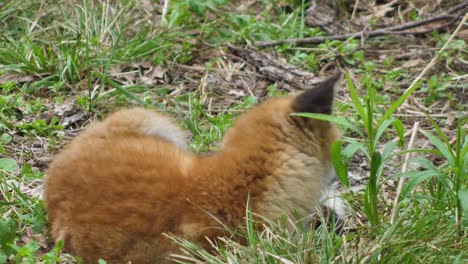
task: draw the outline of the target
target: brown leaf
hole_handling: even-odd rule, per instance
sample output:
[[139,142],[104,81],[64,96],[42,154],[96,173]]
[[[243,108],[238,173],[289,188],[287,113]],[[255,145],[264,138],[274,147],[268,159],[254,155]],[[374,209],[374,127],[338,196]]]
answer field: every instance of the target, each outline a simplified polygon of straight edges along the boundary
[[149,70],[144,72],[144,74],[140,79],[140,81],[144,84],[151,85],[159,83],[164,83],[164,78],[167,72],[167,69],[165,69],[159,66],[154,66],[149,69]]
[[40,197],[41,199],[43,192],[43,180],[41,179],[37,179],[39,180],[35,180],[27,182],[21,182],[19,185],[19,187],[22,193],[27,195],[31,197]]
[[307,11],[306,16],[306,22],[308,26],[326,26],[331,24],[335,21],[336,13],[336,7],[333,7],[333,4],[330,4],[325,1],[311,1],[311,4]]
[[114,77],[122,81],[123,83],[128,84],[133,84],[135,83],[141,68],[137,67],[139,66],[133,67],[133,65],[131,70],[126,69],[129,67],[124,67],[120,65],[116,66],[112,66],[110,70],[110,76]]
[[245,95],[244,91],[240,90],[229,90],[228,94],[231,95],[235,95],[236,97],[240,97],[245,96]]
[[[371,2],[367,2],[368,14],[369,15],[364,15],[360,16],[357,20],[361,25],[368,25],[370,20],[374,18],[378,18],[377,19],[385,17],[387,14],[395,9],[395,7],[392,7],[400,0],[394,0],[386,4],[380,5],[376,5]],[[365,2],[361,3],[364,4]]]
[[63,103],[60,103],[54,104],[54,115],[59,117],[63,117],[70,113],[74,110],[75,106],[75,99],[73,98],[68,98],[70,99],[66,99]]
[[87,114],[83,112],[80,112],[64,118],[63,118],[59,125],[61,125],[66,128],[73,124],[78,123],[81,121],[85,120],[87,118]]
[[33,240],[36,241],[39,246],[45,249],[48,248],[47,244],[47,240],[44,234],[35,234],[31,227],[25,227],[25,229],[23,234],[21,237],[21,241],[25,244],[26,244]]
[[402,68],[411,68],[419,66],[421,66],[423,62],[421,59],[411,59],[413,60],[409,60],[405,62],[402,66]]
[[7,73],[0,75],[0,84],[4,84],[8,82],[12,82],[23,83],[30,82],[34,80],[38,79],[38,76],[32,75],[26,75],[18,73],[10,72],[11,73]]
[[394,0],[389,3],[381,5],[375,5],[373,9],[373,16],[377,18],[380,18],[386,16],[387,14],[395,9],[395,7],[391,7],[396,3],[400,1],[398,0]]

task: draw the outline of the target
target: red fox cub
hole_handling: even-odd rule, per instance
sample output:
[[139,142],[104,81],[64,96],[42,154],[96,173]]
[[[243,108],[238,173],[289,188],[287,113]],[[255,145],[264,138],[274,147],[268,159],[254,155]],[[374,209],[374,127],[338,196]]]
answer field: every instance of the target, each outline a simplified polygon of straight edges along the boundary
[[292,116],[293,112],[331,113],[340,74],[336,74],[316,87],[296,96],[270,99],[241,115],[225,136],[218,151],[208,155],[198,155],[188,150],[183,131],[171,122],[169,118],[153,111],[139,108],[118,111],[103,121],[93,125],[69,144],[55,159],[50,166],[45,188],[45,198],[52,235],[55,241],[64,240],[66,251],[82,258],[85,263],[95,263],[101,258],[110,263],[163,263],[171,252],[177,253],[178,246],[162,234],[168,233],[180,236],[204,246],[208,246],[206,238],[216,238],[224,235],[215,217],[229,227],[237,227],[245,222],[246,202],[250,196],[252,211],[272,219],[277,219],[283,214],[306,217],[312,213],[318,205],[324,187],[335,174],[330,160],[330,145],[341,136],[335,124],[325,121]]

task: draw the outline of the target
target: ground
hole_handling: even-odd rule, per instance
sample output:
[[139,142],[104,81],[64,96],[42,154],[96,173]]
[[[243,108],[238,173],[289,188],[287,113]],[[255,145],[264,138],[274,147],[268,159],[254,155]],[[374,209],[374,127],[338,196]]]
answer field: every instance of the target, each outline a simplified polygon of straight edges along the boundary
[[[467,225],[468,192],[467,188],[468,160],[466,139],[468,100],[467,54],[466,1],[310,1],[253,0],[235,1],[213,0],[204,1],[186,0],[173,1],[127,0],[49,1],[34,0],[30,1],[0,1],[0,263],[42,263],[75,262],[71,256],[60,253],[61,245],[54,245],[47,232],[47,216],[41,197],[42,183],[54,154],[92,122],[119,108],[140,105],[170,114],[187,130],[193,152],[215,151],[217,143],[239,114],[265,99],[312,88],[314,83],[339,70],[346,74],[335,108],[335,120],[343,131],[344,143],[333,152],[342,183],[337,184],[353,211],[342,236],[320,226],[317,231],[299,227],[300,235],[290,233],[277,222],[265,227],[264,231],[248,232],[248,246],[225,238],[214,253],[205,252],[183,239],[175,238],[186,250],[185,261],[193,263],[195,257],[210,263],[248,263],[254,259],[258,263],[312,263],[319,258],[322,263],[396,263],[461,263],[468,258]],[[286,39],[300,39],[283,43],[274,42]]]

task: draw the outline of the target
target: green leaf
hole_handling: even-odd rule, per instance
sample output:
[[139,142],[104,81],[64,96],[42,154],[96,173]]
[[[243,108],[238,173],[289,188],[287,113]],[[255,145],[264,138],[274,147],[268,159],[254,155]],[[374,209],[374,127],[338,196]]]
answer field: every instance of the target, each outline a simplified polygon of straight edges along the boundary
[[430,171],[437,180],[439,182],[450,192],[447,193],[453,197],[455,196],[455,194],[452,190],[450,181],[454,179],[450,177],[447,177],[446,173],[441,172],[439,168],[432,163],[432,162],[425,158],[418,157],[416,158],[411,159],[411,162],[416,164],[420,166],[421,167],[427,169],[424,171]]
[[372,157],[370,163],[370,172],[369,181],[366,187],[364,194],[364,210],[370,222],[374,225],[378,224],[379,220],[379,216],[377,208],[377,195],[379,186],[378,185],[378,171],[381,166],[382,162],[382,158],[380,152],[377,151],[372,154]]
[[134,100],[135,101],[141,106],[145,106],[146,104],[142,99],[135,94],[131,92],[126,88],[122,86],[105,75],[100,73],[98,74],[101,79],[110,86],[114,88],[129,98]]
[[20,257],[25,257],[22,259],[22,263],[35,263],[31,261],[31,257],[37,256],[36,255],[36,254],[40,247],[36,241],[32,240],[22,246],[14,245],[14,244],[10,246],[16,251],[16,255]]
[[332,160],[333,166],[334,164],[335,171],[338,177],[341,181],[346,187],[349,187],[348,172],[348,166],[349,158],[343,155],[342,151],[343,141],[338,140],[334,142],[331,147]]
[[348,144],[342,151],[342,155],[343,155],[348,158],[350,158],[359,150],[365,152],[365,147],[364,143],[358,141],[350,138],[345,141],[349,143]]
[[410,162],[419,166],[426,169],[427,170],[439,171],[439,170],[431,161],[426,158],[420,157],[416,157],[411,159],[410,158]]
[[246,223],[247,241],[248,245],[253,248],[255,248],[258,243],[258,238],[255,233],[255,228],[254,221],[251,208],[251,204],[250,195],[247,197],[246,212],[245,216],[246,215],[245,219]]
[[105,260],[101,259],[99,259],[98,262],[98,264],[107,264],[107,262]]
[[206,7],[203,1],[197,0],[189,0],[189,5],[192,11],[201,17],[203,18]]
[[18,167],[17,161],[11,158],[0,158],[0,171],[4,171],[12,174],[16,174],[19,170],[19,165]]
[[8,257],[6,254],[0,251],[0,263],[7,263]]
[[7,144],[12,141],[12,136],[11,136],[8,134],[5,133],[1,135],[0,140],[0,145],[3,145]]
[[388,141],[384,146],[384,147],[382,151],[382,158],[384,161],[392,157],[392,153],[395,148],[395,147],[397,144],[397,142],[392,141]]
[[464,189],[459,191],[459,197],[461,205],[463,209],[463,221],[464,225],[468,225],[468,189]]
[[404,146],[404,126],[402,121],[398,119],[395,119],[392,124],[396,131],[399,138],[399,146],[402,147]]
[[244,102],[246,107],[251,107],[258,103],[258,98],[254,96],[248,96],[244,98],[243,101]]
[[348,89],[349,89],[353,104],[354,108],[358,111],[359,116],[360,116],[364,123],[364,126],[367,127],[367,120],[366,113],[363,108],[359,99],[359,96],[355,87],[349,75],[350,74],[346,74],[346,78]]
[[377,129],[375,133],[375,135],[373,139],[374,142],[370,142],[373,144],[374,149],[375,149],[378,143],[380,138],[384,132],[394,121],[394,119],[390,118],[381,123],[379,127],[377,127]]
[[448,146],[450,146],[449,140],[448,139],[445,133],[443,132],[438,124],[429,114],[425,113],[425,115],[429,120],[430,121],[432,126],[433,126],[433,131],[434,129],[436,133],[441,140],[442,141]]
[[368,184],[366,187],[364,194],[364,201],[363,199],[364,205],[364,211],[369,220],[370,223],[374,225],[378,224],[379,219],[378,218],[378,213],[376,209],[376,204],[377,202],[375,198],[376,196],[375,192],[376,193],[375,189]]
[[13,243],[16,236],[17,223],[11,219],[9,218],[8,218],[4,220],[0,219],[0,253],[2,252],[7,255],[7,256],[13,252],[11,247],[8,245],[13,244]]
[[464,142],[463,145],[460,156],[463,158],[464,157],[468,156],[468,137],[467,135],[463,141]]
[[442,156],[446,159],[452,167],[456,167],[455,161],[454,159],[454,155],[451,149],[438,138],[430,133],[426,131],[422,130],[422,132],[429,140],[440,152]]
[[60,260],[60,254],[64,246],[64,242],[63,240],[59,240],[55,245],[55,247],[50,251],[42,256],[42,258],[45,264],[49,264],[61,263]]
[[408,88],[406,92],[396,100],[382,116],[377,127],[379,127],[381,122],[383,122],[392,116],[392,115],[403,103],[420,85],[421,81],[417,81],[413,86]]
[[59,240],[55,245],[54,250],[56,250],[58,252],[62,251],[62,250],[64,246],[64,242],[63,240]]
[[339,116],[333,116],[324,114],[310,113],[293,113],[292,116],[297,116],[315,119],[333,122],[351,130],[355,132],[360,132],[358,128],[354,125],[347,121],[345,117]]
[[398,176],[407,177],[408,179],[403,188],[399,198],[400,201],[404,198],[408,196],[408,194],[414,190],[417,186],[426,180],[430,178],[435,177],[436,174],[440,174],[439,172],[431,170],[427,170],[429,171],[414,171],[406,173],[404,173],[394,176]]
[[376,151],[373,155],[370,166],[370,175],[371,179],[372,177],[377,175],[377,171],[380,166],[381,166],[382,162],[382,157],[379,151]]

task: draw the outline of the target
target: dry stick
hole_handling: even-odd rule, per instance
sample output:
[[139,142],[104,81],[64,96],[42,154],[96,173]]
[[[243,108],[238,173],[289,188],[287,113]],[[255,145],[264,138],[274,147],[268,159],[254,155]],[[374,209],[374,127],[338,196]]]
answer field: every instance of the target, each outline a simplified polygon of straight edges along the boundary
[[[405,181],[406,177],[401,177],[399,180],[395,198],[393,204],[391,219],[390,223],[393,225],[394,221],[395,221],[398,203],[399,198],[403,188]],[[416,137],[417,132],[419,129],[419,122],[416,122],[413,127],[409,143],[408,144],[407,150],[411,149],[414,143],[414,141]],[[404,164],[403,162],[401,173],[406,173],[407,172],[408,164],[411,154],[411,152],[407,152],[404,158]]]
[[161,22],[162,20],[163,25],[167,25],[167,23],[166,16],[168,11],[169,5],[170,0],[164,0],[164,2],[162,10],[162,18]]
[[466,0],[461,3],[446,11],[441,14],[425,19],[418,21],[411,22],[400,25],[388,27],[371,31],[365,31],[365,30],[357,32],[338,35],[327,36],[323,37],[314,37],[298,39],[288,39],[273,41],[258,41],[254,42],[254,45],[260,47],[277,46],[275,45],[290,44],[298,45],[303,44],[317,44],[322,43],[328,40],[345,40],[351,38],[373,37],[386,35],[391,34],[411,34],[414,32],[404,32],[403,30],[417,27],[428,24],[434,22],[451,18],[453,18],[452,14],[457,12],[468,7],[468,0]]
[[351,20],[354,20],[355,16],[360,0],[356,0],[351,16]]

